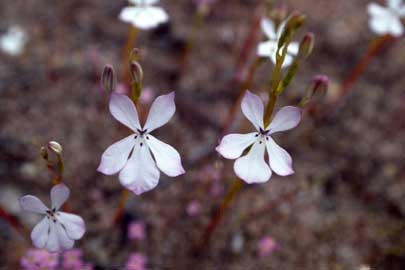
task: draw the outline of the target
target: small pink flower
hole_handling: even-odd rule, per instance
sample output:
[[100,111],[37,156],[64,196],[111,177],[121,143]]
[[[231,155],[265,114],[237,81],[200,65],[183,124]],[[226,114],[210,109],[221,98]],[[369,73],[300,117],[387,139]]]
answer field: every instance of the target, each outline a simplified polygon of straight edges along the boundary
[[150,104],[153,100],[155,96],[155,92],[153,88],[151,87],[145,87],[142,89],[142,93],[139,99],[139,102],[143,104]]
[[72,248],[75,240],[81,239],[85,232],[85,224],[82,218],[76,215],[60,211],[59,210],[64,203],[69,198],[70,191],[68,187],[62,183],[53,187],[50,193],[52,205],[51,209],[47,208],[39,198],[31,195],[27,195],[20,198],[20,205],[23,210],[41,214],[45,216],[34,228],[31,234],[31,238],[34,245],[38,248],[44,248],[51,252],[56,252]]
[[131,222],[128,226],[128,237],[129,239],[138,240],[142,240],[146,238],[145,227],[145,223],[143,222]]
[[187,206],[186,211],[188,215],[193,217],[194,216],[198,215],[201,211],[201,206],[199,202],[195,200],[192,200]]
[[[264,113],[264,106],[262,100],[258,96],[253,94],[248,90],[242,101],[241,105],[243,114],[255,127],[257,131],[246,134],[231,134],[224,137],[216,149],[222,156],[228,159],[237,159],[234,165],[234,170],[237,176],[248,183],[262,183],[268,181],[271,177],[273,171],[279,175],[284,176],[290,175],[294,173],[292,166],[292,157],[269,136],[274,133],[291,129],[297,126],[301,118],[301,108],[290,106],[283,107],[277,112],[272,121],[266,128],[263,119]],[[240,157],[245,149],[251,145],[252,146],[247,155]],[[265,162],[265,153],[267,149],[269,164]]]
[[71,250],[66,251],[63,253],[63,257],[62,264],[63,268],[68,269],[78,269],[78,268],[83,266],[82,257],[82,251],[79,249],[73,249]]
[[258,250],[259,256],[263,257],[272,254],[273,250],[274,252],[278,246],[275,240],[270,236],[265,236],[259,241],[258,246]]
[[147,258],[143,255],[139,253],[132,253],[129,258],[126,264],[126,270],[145,270],[146,268]]
[[[127,96],[115,93],[111,94],[109,107],[112,115],[120,122],[131,129],[135,133],[117,142],[106,149],[102,156],[98,171],[107,175],[112,175],[119,172],[119,179],[121,184],[136,194],[139,195],[154,188],[158,184],[160,175],[158,168],[170,177],[175,177],[185,173],[181,162],[181,158],[178,152],[171,146],[159,140],[149,133],[162,126],[168,122],[174,114],[176,109],[174,102],[174,92],[157,97],[151,106],[150,111],[145,124],[141,126],[136,108],[131,100]],[[154,159],[152,157],[151,152],[152,152]]]
[[36,249],[29,249],[25,255],[20,259],[20,264],[23,268],[25,270],[51,270],[56,269],[56,267],[58,263],[58,258],[56,253],[50,253],[44,250]]

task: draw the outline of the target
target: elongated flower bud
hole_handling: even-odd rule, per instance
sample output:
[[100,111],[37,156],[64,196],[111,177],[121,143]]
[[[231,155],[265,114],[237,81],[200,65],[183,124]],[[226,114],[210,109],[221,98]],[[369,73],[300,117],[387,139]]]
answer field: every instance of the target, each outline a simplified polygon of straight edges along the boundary
[[56,154],[59,155],[61,155],[63,150],[62,146],[57,142],[55,141],[52,141],[48,142],[48,148]]
[[105,65],[102,75],[102,85],[105,90],[109,93],[110,93],[114,90],[115,86],[115,74],[114,70],[112,66],[107,64],[108,65]]
[[48,152],[47,151],[45,147],[41,147],[40,150],[40,154],[43,159],[47,161],[49,158]]
[[312,53],[314,45],[314,34],[312,33],[307,33],[303,38],[300,44],[298,56],[299,57],[302,59],[304,59],[306,58]]
[[130,72],[133,82],[137,83],[141,83],[143,79],[143,70],[141,66],[138,61],[132,60],[130,63]]
[[311,97],[318,96],[322,96],[326,94],[329,84],[329,78],[327,75],[319,74],[321,75],[316,75],[313,77],[313,81],[314,87],[313,85],[312,93]]

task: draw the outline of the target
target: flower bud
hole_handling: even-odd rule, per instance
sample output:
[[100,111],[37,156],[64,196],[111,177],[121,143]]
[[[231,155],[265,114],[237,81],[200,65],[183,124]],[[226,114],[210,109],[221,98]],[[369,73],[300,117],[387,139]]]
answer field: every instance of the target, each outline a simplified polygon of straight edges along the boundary
[[300,44],[298,56],[299,57],[302,59],[304,59],[308,57],[312,52],[314,45],[314,34],[312,33],[306,33],[302,40]]
[[62,146],[57,142],[55,141],[52,141],[48,142],[48,148],[56,154],[59,155],[61,155],[63,150]]
[[143,79],[143,70],[141,66],[138,61],[132,60],[130,63],[130,72],[133,82],[137,83],[141,83]]
[[320,75],[315,75],[312,80],[313,81],[313,85],[311,97],[318,96],[318,97],[323,96],[326,94],[328,87],[329,83],[329,79],[327,75],[319,74]]
[[102,75],[102,85],[105,90],[109,93],[110,93],[114,90],[115,86],[115,73],[113,67],[110,65],[105,65]]
[[41,147],[40,149],[40,153],[41,157],[45,160],[48,160],[49,156],[48,157],[48,153],[45,147]]

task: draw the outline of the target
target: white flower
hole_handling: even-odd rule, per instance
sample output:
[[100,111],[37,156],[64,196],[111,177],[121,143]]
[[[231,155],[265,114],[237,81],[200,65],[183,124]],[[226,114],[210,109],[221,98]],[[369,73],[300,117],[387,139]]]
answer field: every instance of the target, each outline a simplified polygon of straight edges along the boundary
[[[175,177],[185,173],[181,163],[181,158],[178,152],[171,146],[155,138],[150,132],[166,124],[175,113],[174,92],[157,97],[151,106],[150,111],[145,124],[141,128],[136,108],[132,101],[125,95],[115,93],[111,94],[109,106],[110,111],[114,118],[132,130],[135,133],[117,142],[106,149],[102,156],[98,171],[108,175],[112,175],[119,172],[119,179],[121,184],[138,195],[154,188],[158,183],[160,175],[158,168],[168,176]],[[150,152],[153,153],[154,161]]]
[[[278,41],[281,36],[283,32],[285,27],[286,21],[281,22],[276,31],[276,28],[274,22],[266,18],[261,18],[261,27],[263,31],[269,40],[264,42],[260,42],[257,49],[257,55],[263,57],[269,57],[275,65],[276,62],[276,58],[278,43]],[[298,54],[299,48],[299,43],[295,42],[290,42],[287,51],[282,67],[286,67],[290,65],[293,61],[294,57]]]
[[8,29],[7,33],[6,33],[0,37],[0,49],[4,52],[12,56],[16,56],[21,54],[27,41],[27,38],[25,32],[18,26],[13,26]]
[[81,239],[85,232],[85,224],[82,218],[76,215],[60,211],[59,210],[64,203],[68,198],[70,193],[69,188],[62,183],[53,187],[50,194],[51,198],[51,209],[47,208],[39,198],[31,195],[27,195],[20,198],[20,205],[23,210],[45,215],[45,216],[34,228],[31,234],[31,238],[34,245],[38,248],[44,248],[51,252],[56,252],[72,248],[75,240]]
[[121,20],[128,23],[132,23],[137,28],[145,30],[151,29],[156,27],[160,24],[168,21],[169,17],[163,8],[157,7],[152,5],[158,2],[160,0],[130,0],[128,1],[136,6],[131,6],[123,8],[119,16]]
[[[257,96],[248,91],[242,101],[241,107],[244,115],[255,127],[257,132],[245,134],[230,134],[224,137],[215,149],[224,157],[230,159],[237,159],[234,165],[234,170],[237,176],[248,183],[262,183],[268,181],[271,177],[273,171],[279,175],[284,176],[289,175],[294,173],[292,166],[292,158],[284,149],[277,145],[270,135],[274,133],[291,129],[297,126],[300,121],[301,115],[301,109],[297,107],[289,106],[284,107],[279,110],[270,124],[265,129],[263,120],[264,110],[264,106],[262,100]],[[251,145],[252,146],[247,155],[240,157],[245,149]],[[266,149],[268,154],[269,166],[265,160],[265,153]]]
[[404,29],[401,21],[401,17],[405,15],[405,5],[402,4],[402,0],[387,0],[388,7],[384,7],[376,3],[368,3],[368,12],[370,16],[369,22],[369,26],[375,33],[379,35],[390,34],[396,37],[402,36]]

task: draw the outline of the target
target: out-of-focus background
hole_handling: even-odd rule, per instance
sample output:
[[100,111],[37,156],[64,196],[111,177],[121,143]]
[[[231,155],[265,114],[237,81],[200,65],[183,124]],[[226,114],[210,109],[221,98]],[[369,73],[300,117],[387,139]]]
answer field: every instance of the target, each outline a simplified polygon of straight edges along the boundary
[[[214,1],[201,23],[195,23],[196,4],[189,0],[162,0],[160,4],[170,14],[170,22],[152,31],[140,31],[134,45],[141,49],[144,72],[144,89],[139,106],[144,118],[152,100],[160,94],[176,91],[177,112],[167,126],[156,131],[155,135],[176,148],[182,155],[186,174],[172,180],[161,174],[160,184],[154,189],[140,196],[130,195],[121,225],[111,227],[111,218],[117,205],[122,188],[116,176],[104,176],[96,171],[102,152],[112,143],[125,136],[125,128],[112,118],[108,110],[108,97],[100,85],[100,75],[105,63],[114,64],[119,80],[119,90],[126,91],[128,82],[123,80],[125,46],[130,27],[116,18],[127,1],[87,0],[52,1],[6,0],[0,2],[0,34],[5,34],[11,26],[17,26],[25,32],[26,42],[22,53],[14,56],[0,51],[0,244],[0,269],[20,269],[20,260],[31,246],[29,233],[37,220],[37,215],[21,212],[17,200],[23,194],[33,194],[48,202],[51,185],[49,173],[39,155],[39,148],[51,139],[62,143],[65,168],[64,181],[71,189],[70,208],[86,220],[87,234],[74,245],[82,250],[85,261],[93,263],[95,269],[125,269],[111,267],[125,264],[132,253],[137,252],[147,258],[147,269],[323,269],[394,270],[405,269],[405,169],[404,165],[405,127],[405,40],[399,39],[386,45],[373,60],[348,94],[319,113],[306,113],[298,128],[275,136],[276,141],[292,154],[296,174],[286,177],[274,176],[267,184],[245,185],[233,202],[213,235],[209,246],[196,254],[195,249],[213,213],[233,180],[232,161],[224,159],[212,152],[218,141],[218,135],[228,112],[237,98],[241,85],[234,77],[240,68],[239,78],[255,57],[255,44],[244,62],[240,58],[260,10],[261,2],[252,0]],[[315,34],[316,42],[313,54],[301,65],[297,75],[276,106],[297,105],[314,75],[322,73],[330,77],[329,93],[319,103],[326,103],[338,96],[339,84],[356,64],[376,36],[368,28],[367,1],[342,0],[338,1],[297,0],[277,2],[307,15],[307,21],[295,38],[299,40],[307,30]],[[273,65],[269,60],[258,69],[252,88],[255,93],[265,93]],[[239,132],[251,130],[250,124],[238,112],[228,132]],[[128,224],[143,223],[145,236],[132,239],[128,236]],[[10,225],[10,220],[23,225],[19,230]],[[259,28],[257,41],[265,37]]]

